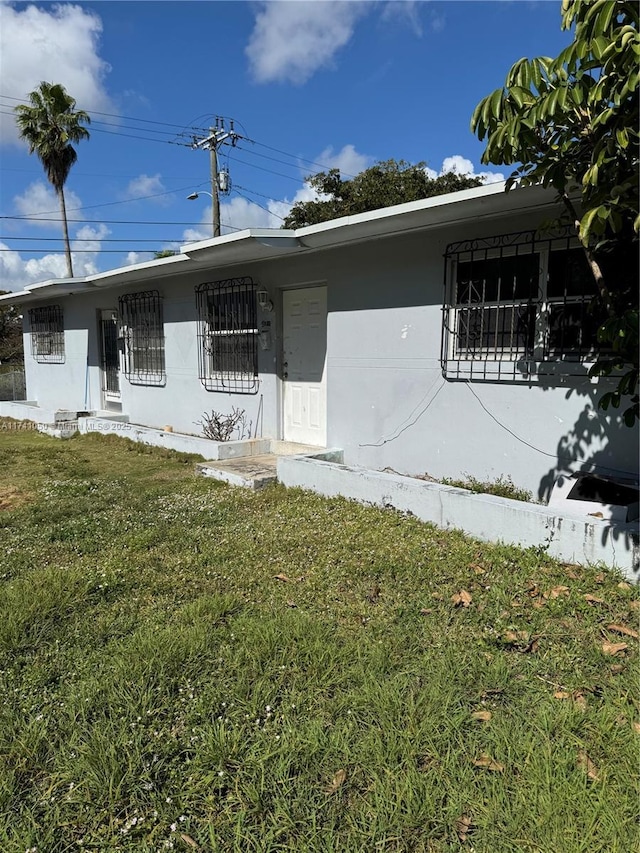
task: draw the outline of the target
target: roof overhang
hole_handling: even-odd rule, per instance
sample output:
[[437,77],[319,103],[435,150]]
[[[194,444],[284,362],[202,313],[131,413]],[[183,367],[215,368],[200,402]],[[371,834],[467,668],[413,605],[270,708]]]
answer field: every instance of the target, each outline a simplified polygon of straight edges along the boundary
[[514,215],[548,208],[554,201],[554,191],[540,187],[516,188],[506,193],[504,181],[418,201],[398,205],[299,229],[295,233],[305,247],[315,249],[357,242],[420,230],[428,230],[505,215]]
[[25,286],[23,290],[0,296],[0,305],[6,305],[32,303],[45,300],[50,300],[60,297],[73,295],[90,291],[93,287],[84,279],[60,279],[34,283]]
[[198,265],[214,263],[218,267],[244,262],[264,260],[298,251],[304,248],[293,230],[260,229],[248,229],[205,241],[186,244],[180,250]]
[[24,304],[102,289],[123,287],[157,281],[167,276],[269,260],[292,255],[418,231],[425,231],[502,216],[547,210],[556,202],[554,191],[538,186],[513,189],[505,193],[505,183],[496,183],[329,221],[295,230],[271,229],[250,229],[182,246],[180,254],[120,268],[78,279],[52,280],[27,286],[23,291],[0,297],[0,304]]

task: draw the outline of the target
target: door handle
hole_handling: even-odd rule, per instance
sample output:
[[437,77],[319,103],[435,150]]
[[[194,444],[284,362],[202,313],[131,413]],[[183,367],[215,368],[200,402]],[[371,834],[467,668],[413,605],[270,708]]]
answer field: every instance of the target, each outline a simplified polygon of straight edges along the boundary
[[288,373],[286,370],[283,374],[283,378],[286,379],[288,378]]

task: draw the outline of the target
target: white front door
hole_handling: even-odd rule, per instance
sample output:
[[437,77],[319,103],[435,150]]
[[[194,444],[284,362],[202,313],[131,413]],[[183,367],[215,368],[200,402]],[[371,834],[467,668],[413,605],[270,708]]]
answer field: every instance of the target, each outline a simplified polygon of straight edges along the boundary
[[284,417],[283,422],[283,436],[285,440],[317,446],[326,446],[326,354],[327,310],[325,286],[316,286],[283,292],[283,359],[282,364]]

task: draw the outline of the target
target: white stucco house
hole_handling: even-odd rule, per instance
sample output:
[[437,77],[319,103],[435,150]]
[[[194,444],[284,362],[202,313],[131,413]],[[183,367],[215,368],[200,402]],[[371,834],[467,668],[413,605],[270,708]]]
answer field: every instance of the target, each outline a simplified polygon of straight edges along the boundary
[[593,358],[597,321],[587,308],[594,288],[570,234],[542,230],[540,225],[558,213],[552,193],[539,187],[504,192],[504,186],[493,184],[294,230],[248,230],[184,246],[179,255],[77,279],[46,281],[0,299],[23,306],[27,405],[1,403],[0,414],[42,420],[47,412],[97,413],[179,433],[198,434],[203,412],[245,410],[253,436],[341,448],[347,464],[441,479],[471,476],[487,481],[506,475],[544,501],[559,473],[584,470],[631,479],[638,477],[638,431],[622,426],[616,412],[602,413],[596,401],[610,380],[591,380],[586,373]]

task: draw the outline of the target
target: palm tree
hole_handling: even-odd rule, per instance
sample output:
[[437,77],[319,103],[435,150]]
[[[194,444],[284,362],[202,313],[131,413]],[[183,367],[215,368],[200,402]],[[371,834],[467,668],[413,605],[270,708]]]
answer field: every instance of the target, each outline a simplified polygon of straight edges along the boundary
[[62,85],[43,82],[29,95],[30,106],[22,104],[15,107],[16,120],[21,137],[28,143],[30,154],[36,153],[44,168],[48,179],[57,193],[61,208],[68,276],[73,278],[73,271],[64,194],[64,187],[71,168],[77,159],[77,153],[71,145],[89,137],[89,133],[81,123],[90,123],[90,116],[82,110],[75,110],[76,101],[66,91]]

